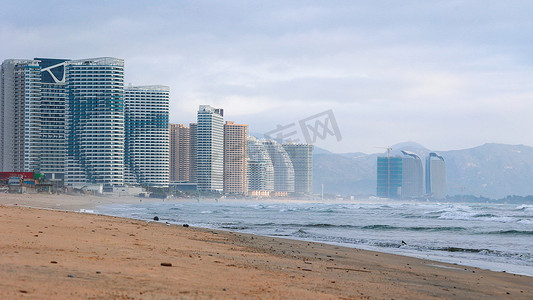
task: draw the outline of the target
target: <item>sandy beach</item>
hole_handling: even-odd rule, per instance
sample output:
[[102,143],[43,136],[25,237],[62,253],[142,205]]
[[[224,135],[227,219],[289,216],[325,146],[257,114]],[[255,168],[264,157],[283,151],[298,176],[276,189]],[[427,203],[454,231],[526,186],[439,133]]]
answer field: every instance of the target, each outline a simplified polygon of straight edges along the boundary
[[533,277],[523,276],[382,253],[321,244],[166,224],[75,212],[108,203],[139,201],[139,198],[110,198],[89,196],[23,195],[1,194],[0,200],[0,298],[5,299],[211,299],[463,299],[533,299]]

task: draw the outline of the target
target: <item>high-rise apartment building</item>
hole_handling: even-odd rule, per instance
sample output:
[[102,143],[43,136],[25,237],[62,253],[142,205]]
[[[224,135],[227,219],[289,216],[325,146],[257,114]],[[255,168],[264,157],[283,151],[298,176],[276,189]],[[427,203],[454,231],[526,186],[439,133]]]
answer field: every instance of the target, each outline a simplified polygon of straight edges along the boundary
[[377,191],[376,195],[379,197],[388,198],[401,198],[402,176],[402,157],[377,157]]
[[41,111],[40,103],[41,97],[41,69],[37,60],[24,60],[11,59],[3,61],[0,70],[0,170],[4,171],[27,172],[38,172],[41,146],[40,141],[41,129],[40,125]]
[[190,123],[189,126],[190,137],[189,160],[189,182],[193,183],[197,183],[197,145],[198,147],[197,140],[198,124],[196,123]]
[[446,169],[445,162],[443,157],[432,151],[427,158],[426,163],[426,194],[430,197],[436,199],[444,199],[446,196]]
[[46,179],[58,182],[63,181],[68,186],[84,186],[94,184],[110,186],[120,186],[124,184],[125,134],[128,140],[127,158],[130,183],[136,183],[159,186],[168,184],[168,88],[162,90],[158,87],[138,87],[129,89],[128,124],[124,119],[124,63],[122,59],[105,57],[70,61],[65,59],[37,58],[30,60],[7,60],[2,63],[0,85],[0,171],[23,171],[44,173]]
[[411,152],[405,151],[401,151],[404,156],[402,158],[402,182],[401,197],[405,199],[406,198],[417,198],[423,196],[423,167],[422,162],[420,158],[417,154]]
[[284,149],[280,144],[273,140],[265,140],[262,142],[270,157],[274,168],[274,192],[280,192],[285,194],[294,192],[294,170],[292,162],[290,157]]
[[248,189],[250,195],[269,196],[270,192],[274,191],[274,168],[268,152],[262,142],[252,136],[248,136]]
[[377,157],[377,196],[385,198],[398,199],[416,198],[423,195],[423,169],[421,160],[417,154],[406,151],[402,151],[403,156],[383,157]]
[[224,194],[234,194],[243,195],[247,194],[248,188],[247,170],[248,146],[247,140],[248,134],[248,125],[236,124],[232,121],[227,121],[224,126]]
[[287,143],[282,145],[284,149],[290,157],[294,170],[294,192],[301,194],[312,194],[313,163],[313,146],[309,144],[303,144]]
[[170,181],[175,181],[186,182],[190,181],[190,150],[191,146],[190,141],[190,128],[185,126],[184,124],[170,124],[169,130],[170,136],[170,151],[169,155],[170,159]]
[[70,61],[63,59],[34,58],[38,61],[41,68],[41,100],[40,125],[41,129],[40,172],[50,181],[57,182],[61,185],[64,179],[66,150],[65,131],[65,120],[66,111],[65,106],[67,97],[65,75],[66,65]]
[[157,187],[168,187],[169,179],[169,89],[167,86],[131,86],[124,89],[124,96],[125,135],[124,150],[125,172],[125,180],[126,184]]
[[179,148],[178,140],[179,136],[178,130],[178,124],[169,124],[169,181],[176,181],[179,166],[178,162]]
[[2,92],[0,96],[0,116],[0,137],[1,156],[0,161],[0,169],[8,171],[26,171],[43,173],[48,180],[63,181],[65,161],[65,103],[66,99],[65,80],[65,65],[68,61],[64,59],[56,59],[36,58],[32,60],[6,60],[2,65],[2,78],[0,82]]
[[197,183],[198,190],[206,192],[223,192],[223,177],[224,167],[223,163],[224,155],[224,136],[223,109],[214,108],[208,105],[200,105],[197,116]]
[[83,186],[89,184],[102,184],[108,186],[122,186],[124,182],[124,60],[116,58],[104,57],[103,58],[87,59],[70,61],[66,66],[66,87],[67,95],[66,108],[67,116],[66,123],[67,157],[65,169],[65,184],[71,186]]

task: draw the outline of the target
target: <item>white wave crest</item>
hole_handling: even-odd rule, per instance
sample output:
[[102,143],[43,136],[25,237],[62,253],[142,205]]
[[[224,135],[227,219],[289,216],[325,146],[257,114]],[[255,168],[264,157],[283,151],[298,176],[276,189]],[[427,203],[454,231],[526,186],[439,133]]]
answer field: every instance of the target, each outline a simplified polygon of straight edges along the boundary
[[525,204],[521,205],[517,207],[516,206],[516,210],[525,211],[532,211],[533,213],[533,205],[528,205]]

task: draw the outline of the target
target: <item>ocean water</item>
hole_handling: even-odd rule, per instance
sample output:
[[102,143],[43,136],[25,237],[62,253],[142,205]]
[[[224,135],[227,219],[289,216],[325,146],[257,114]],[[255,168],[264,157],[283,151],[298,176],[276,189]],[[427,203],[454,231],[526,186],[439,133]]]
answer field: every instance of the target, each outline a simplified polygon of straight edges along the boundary
[[186,223],[193,226],[270,236],[327,243],[349,247],[397,254],[525,275],[533,276],[533,205],[463,204],[413,202],[405,203],[392,202],[368,203],[340,202],[330,203],[317,203],[302,201],[271,202],[227,201],[215,202],[167,202],[144,204],[116,204],[101,206],[94,210],[95,213],[152,221],[154,216],[158,216],[160,221],[178,224]]

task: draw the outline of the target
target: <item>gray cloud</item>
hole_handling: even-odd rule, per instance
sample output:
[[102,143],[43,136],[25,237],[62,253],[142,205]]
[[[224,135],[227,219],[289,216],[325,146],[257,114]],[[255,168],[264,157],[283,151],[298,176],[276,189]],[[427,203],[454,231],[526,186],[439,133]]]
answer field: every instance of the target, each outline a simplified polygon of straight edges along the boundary
[[253,2],[229,1],[99,1],[93,2],[51,1],[41,4],[30,1],[4,1],[0,16],[0,58],[62,57],[71,58],[115,56],[124,58],[126,63],[126,82],[134,84],[165,84],[171,87],[171,121],[185,123],[194,121],[198,104],[210,104],[224,107],[228,119],[250,124],[253,132],[265,132],[280,124],[286,124],[328,109],[333,109],[343,133],[343,141],[326,140],[319,145],[335,151],[375,151],[375,147],[413,140],[437,150],[472,147],[485,142],[519,143],[531,144],[533,120],[528,117],[533,111],[533,53],[533,19],[530,15],[533,5],[530,1],[501,2],[497,1],[305,1],[275,1]]

